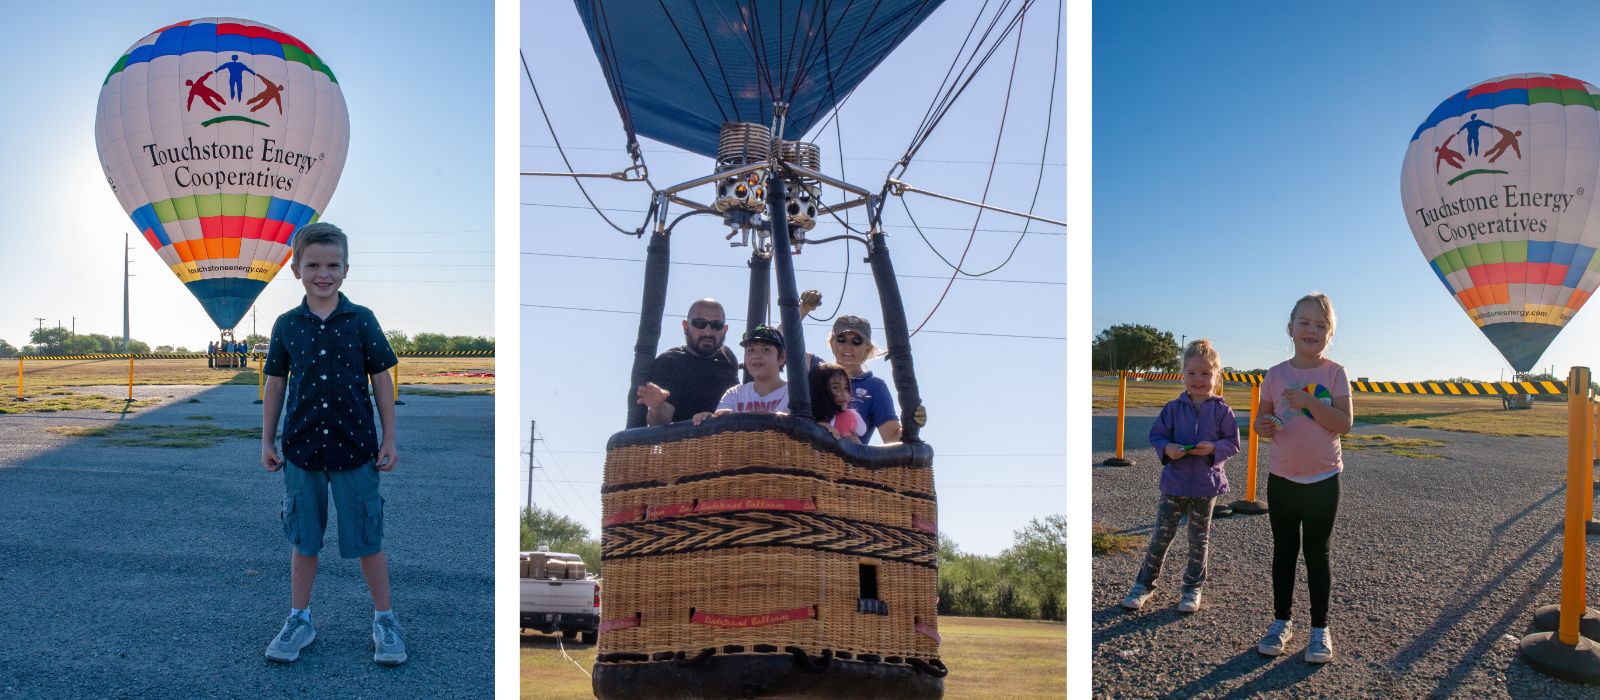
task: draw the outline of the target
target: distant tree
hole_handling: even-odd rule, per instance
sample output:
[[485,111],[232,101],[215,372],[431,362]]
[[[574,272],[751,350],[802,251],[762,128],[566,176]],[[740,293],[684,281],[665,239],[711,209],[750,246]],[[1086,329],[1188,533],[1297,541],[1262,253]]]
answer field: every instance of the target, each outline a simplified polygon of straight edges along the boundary
[[172,353],[176,352],[173,346],[169,345],[159,345],[154,348],[154,352],[163,354],[168,353]]
[[180,345],[175,348],[172,352],[179,353],[187,353],[192,352],[185,346]]
[[72,337],[69,330],[62,328],[39,328],[30,332],[30,344],[23,349],[24,354],[37,355],[55,355],[66,354],[67,341]]
[[[150,353],[150,347],[146,342],[135,339],[129,339],[126,352],[137,354],[146,354]],[[119,350],[115,352],[121,352]]]
[[410,352],[414,351],[413,344],[411,340],[403,330],[394,329],[386,332],[391,348],[395,353]]
[[450,337],[437,333],[420,333],[412,338],[413,352],[445,352],[449,350]]
[[246,345],[252,348],[259,344],[266,344],[270,342],[270,337],[265,335],[257,334],[253,333],[245,337],[244,341]]
[[531,551],[540,546],[548,546],[550,550],[577,554],[583,558],[589,571],[598,574],[601,565],[598,539],[591,537],[587,529],[578,521],[550,510],[535,506],[522,509],[520,543],[522,551]]
[[1092,350],[1092,369],[1099,371],[1154,371],[1177,372],[1182,351],[1171,332],[1161,331],[1151,326],[1134,324],[1118,324],[1105,329],[1094,340]]
[[14,357],[19,354],[19,350],[14,346],[2,339],[0,339],[0,357]]
[[491,351],[495,348],[493,339],[483,337],[451,336],[448,343],[448,350],[452,352],[468,352]]
[[1036,605],[1038,616],[1043,619],[1064,620],[1063,598],[1066,589],[1067,565],[1067,524],[1065,515],[1051,515],[1042,519],[1034,518],[1028,525],[1014,533],[1014,544],[1001,555],[1003,575],[1006,581],[1026,592]]

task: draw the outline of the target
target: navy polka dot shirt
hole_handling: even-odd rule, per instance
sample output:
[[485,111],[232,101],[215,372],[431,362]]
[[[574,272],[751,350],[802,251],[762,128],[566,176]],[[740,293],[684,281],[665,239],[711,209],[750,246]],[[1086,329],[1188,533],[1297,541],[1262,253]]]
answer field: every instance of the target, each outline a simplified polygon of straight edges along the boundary
[[372,311],[350,302],[341,291],[336,309],[324,320],[311,311],[306,303],[281,315],[274,324],[263,370],[269,376],[289,377],[281,442],[285,459],[303,469],[315,471],[339,471],[357,468],[373,460],[379,447],[373,416],[373,407],[368,390],[368,376],[384,372],[399,362]]

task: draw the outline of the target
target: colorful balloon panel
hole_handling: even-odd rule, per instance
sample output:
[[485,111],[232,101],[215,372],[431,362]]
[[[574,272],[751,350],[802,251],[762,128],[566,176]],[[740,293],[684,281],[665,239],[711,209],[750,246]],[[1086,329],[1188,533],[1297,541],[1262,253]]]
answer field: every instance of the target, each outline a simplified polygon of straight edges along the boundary
[[327,205],[344,166],[349,138],[348,114],[336,76],[316,52],[300,40],[273,27],[243,19],[209,18],[182,22],[156,30],[130,47],[113,65],[101,88],[96,121],[96,141],[107,181],[139,231],[220,328],[232,329],[291,255],[292,237],[300,227],[315,220]]
[[1600,279],[1600,226],[1589,223],[1600,211],[1592,206],[1600,162],[1600,91],[1590,84],[1566,76],[1531,73],[1499,77],[1479,83],[1448,97],[1414,132],[1402,168],[1401,191],[1407,219],[1416,242],[1439,280],[1515,369],[1529,372],[1552,340],[1590,297]]

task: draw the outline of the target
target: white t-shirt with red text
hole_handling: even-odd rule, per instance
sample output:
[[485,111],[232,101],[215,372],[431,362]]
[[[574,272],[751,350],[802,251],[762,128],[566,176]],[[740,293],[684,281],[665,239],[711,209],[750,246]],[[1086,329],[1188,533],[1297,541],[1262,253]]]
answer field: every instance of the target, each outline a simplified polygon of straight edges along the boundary
[[722,397],[718,405],[718,410],[725,409],[736,412],[775,413],[788,413],[789,396],[787,384],[783,385],[766,395],[761,395],[756,392],[753,381],[728,389]]

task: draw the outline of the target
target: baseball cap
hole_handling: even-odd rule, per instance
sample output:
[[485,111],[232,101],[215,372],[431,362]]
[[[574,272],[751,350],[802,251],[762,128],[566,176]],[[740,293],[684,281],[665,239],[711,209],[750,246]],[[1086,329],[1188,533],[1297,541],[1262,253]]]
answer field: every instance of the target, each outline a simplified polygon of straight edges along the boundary
[[848,331],[855,332],[868,342],[872,340],[870,323],[862,317],[851,315],[843,315],[836,319],[833,326],[832,332],[836,334],[842,331]]
[[778,329],[764,325],[759,325],[744,334],[743,340],[739,343],[741,347],[745,347],[754,342],[761,342],[773,345],[780,349],[785,348],[782,334]]

